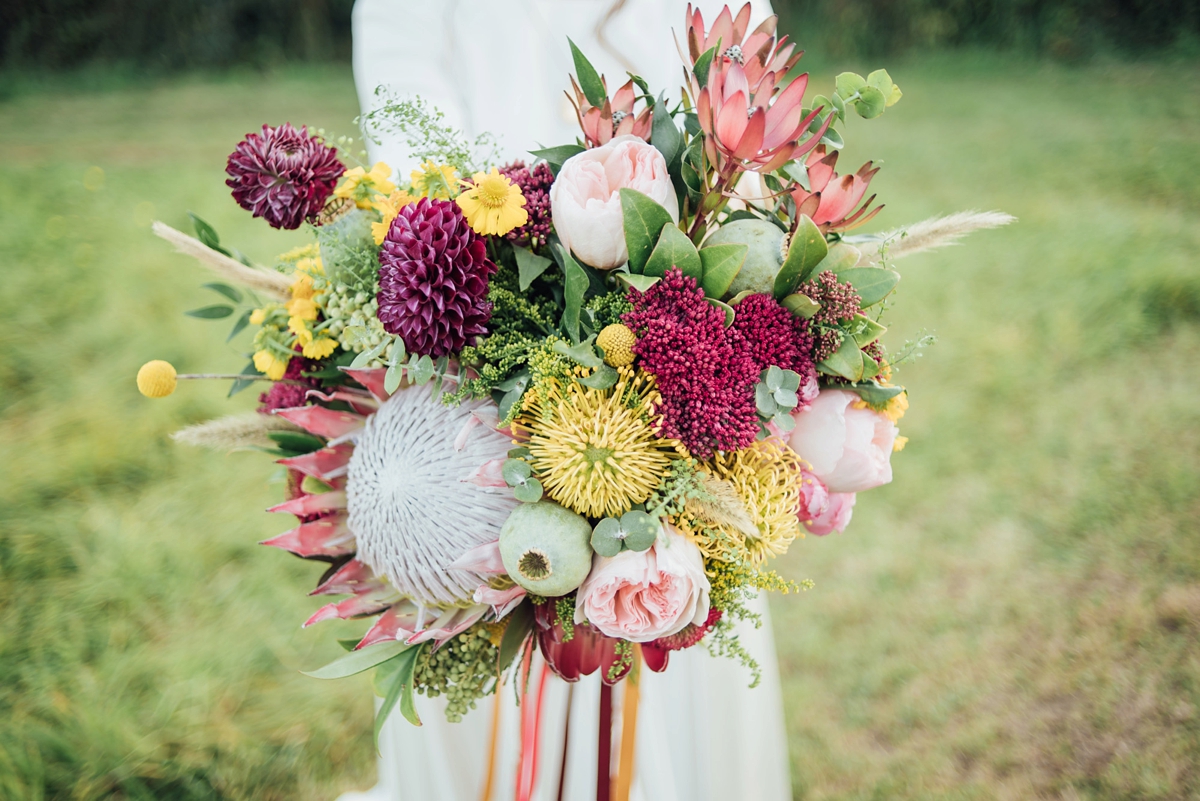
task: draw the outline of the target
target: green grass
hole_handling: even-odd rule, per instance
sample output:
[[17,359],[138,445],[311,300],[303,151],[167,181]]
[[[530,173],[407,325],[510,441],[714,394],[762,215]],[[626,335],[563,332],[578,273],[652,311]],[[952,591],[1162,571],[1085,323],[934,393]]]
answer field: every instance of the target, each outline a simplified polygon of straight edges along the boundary
[[[887,341],[895,347],[929,327],[941,342],[900,375],[913,397],[893,485],[862,495],[847,534],[797,542],[781,569],[817,587],[774,603],[797,799],[1171,799],[1200,797],[1200,278],[1200,189],[1200,71],[1193,68],[1118,66],[1073,70],[978,57],[941,56],[891,69],[907,96],[879,121],[850,121],[845,168],[872,157],[886,162],[872,187],[889,206],[877,221],[884,227],[964,208],[1000,208],[1021,218],[1009,229],[976,235],[963,246],[897,263],[904,276]],[[359,625],[298,630],[312,609],[313,567],[255,544],[285,524],[262,513],[281,493],[266,456],[218,456],[173,445],[167,435],[185,424],[253,406],[252,392],[226,402],[223,387],[187,385],[165,402],[140,398],[131,379],[143,360],[162,357],[189,371],[237,371],[246,343],[222,344],[224,329],[179,313],[210,302],[203,274],[148,233],[152,217],[182,227],[194,209],[249,255],[264,260],[302,240],[274,233],[235,206],[222,182],[224,157],[243,132],[285,119],[347,131],[356,106],[348,73],[319,71],[258,79],[200,79],[87,93],[18,94],[0,107],[0,260],[5,314],[0,337],[0,798],[320,799],[373,780],[366,681],[318,682],[296,672],[326,661]],[[84,173],[103,168],[103,186],[85,190]]]

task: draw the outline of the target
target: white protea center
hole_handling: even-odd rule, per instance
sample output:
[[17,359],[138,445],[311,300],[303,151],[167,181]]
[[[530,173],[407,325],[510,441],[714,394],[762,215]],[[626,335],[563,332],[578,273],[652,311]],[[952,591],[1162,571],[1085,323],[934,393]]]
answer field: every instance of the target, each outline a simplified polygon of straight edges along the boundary
[[[485,579],[470,571],[449,570],[445,567],[471,548],[499,539],[500,529],[518,502],[507,489],[487,489],[465,481],[487,461],[505,458],[512,442],[486,424],[472,420],[472,412],[493,405],[486,401],[467,402],[448,408],[428,386],[402,388],[368,419],[350,459],[347,486],[348,524],[357,541],[358,559],[389,580],[399,592],[421,604],[440,605],[470,603],[473,592]],[[466,438],[460,436],[466,426],[472,426]]]

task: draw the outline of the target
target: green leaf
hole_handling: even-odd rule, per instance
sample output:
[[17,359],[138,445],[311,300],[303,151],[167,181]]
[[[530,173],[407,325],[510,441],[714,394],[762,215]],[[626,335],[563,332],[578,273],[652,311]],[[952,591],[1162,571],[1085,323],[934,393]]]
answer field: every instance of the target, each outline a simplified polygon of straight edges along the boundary
[[513,249],[519,272],[519,289],[523,292],[527,291],[534,280],[539,276],[554,262],[550,259],[536,254],[526,248],[514,245]]
[[202,284],[202,286],[220,294],[234,303],[241,303],[242,299],[242,293],[233,287],[223,283],[214,282]]
[[556,341],[552,347],[553,351],[568,358],[585,367],[596,368],[603,366],[603,360],[596,355],[592,337],[571,347],[562,341]]
[[640,90],[645,95],[649,95],[650,91],[648,83],[642,77],[627,71],[626,73],[630,79]]
[[820,309],[820,304],[805,295],[797,293],[793,293],[782,299],[781,304],[793,314],[804,319],[811,319]]
[[895,104],[902,97],[902,93],[892,80],[886,69],[882,69],[871,72],[866,78],[867,84],[878,89],[884,95],[886,104],[889,107]]
[[[227,397],[232,397],[255,383],[253,379],[238,379],[233,381]],[[251,360],[241,371],[241,375],[252,376],[257,376],[261,375]]]
[[347,639],[337,639],[338,644],[346,651],[353,651],[362,638],[351,638]]
[[711,297],[704,298],[712,305],[724,312],[725,316],[724,326],[727,327],[731,326],[735,318],[735,311],[730,305]]
[[510,449],[507,453],[507,457],[511,459],[523,459],[529,457],[531,454],[530,448],[523,446]]
[[360,673],[387,661],[412,648],[412,646],[396,641],[392,641],[369,646],[346,654],[326,665],[313,671],[302,671],[305,675],[320,679],[339,679]]
[[697,79],[699,85],[702,89],[707,85],[707,81],[712,61],[720,44],[709,49],[700,55],[693,68],[693,73]]
[[844,148],[844,138],[831,125],[822,136],[819,143],[824,144],[833,149],[838,150]]
[[621,523],[616,518],[606,517],[597,523],[591,537],[591,546],[596,553],[604,557],[616,557],[625,546]]
[[523,601],[508,615],[508,623],[504,630],[499,648],[498,661],[498,673],[503,673],[509,666],[520,652],[525,641],[533,629],[534,621],[533,611],[531,602]]
[[840,282],[849,282],[861,299],[861,307],[866,308],[883,300],[895,287],[900,279],[900,275],[892,270],[874,267],[857,267],[840,271],[837,275]]
[[840,97],[848,100],[868,84],[862,76],[855,73],[849,72],[844,72],[835,77],[835,90]]
[[600,75],[572,40],[568,37],[569,43],[576,72],[580,87],[589,103],[597,108],[602,107],[607,99],[607,93]]
[[623,273],[616,273],[615,276],[617,280],[628,286],[643,292],[647,290],[662,279],[656,277]]
[[877,339],[887,330],[886,327],[867,317],[861,314],[854,317],[855,321],[859,324],[860,328],[854,335],[854,339],[860,348],[865,347]]
[[762,382],[773,392],[782,386],[783,376],[783,372],[778,366],[772,365],[762,373],[764,373],[761,378]]
[[398,705],[403,716],[416,727],[422,724],[415,710],[413,698],[413,678],[417,659],[425,644],[407,649],[397,660],[397,665],[387,694],[376,716],[374,727],[374,737],[377,746],[380,733],[393,708]]
[[681,152],[683,145],[683,137],[670,115],[664,95],[655,102],[652,118],[651,144],[661,152],[667,165],[671,167]]
[[620,526],[624,534],[624,546],[630,550],[641,552],[650,548],[655,542],[661,527],[660,521],[646,512],[638,510],[632,510],[621,516]]
[[377,357],[384,352],[388,343],[386,339],[375,346],[357,355],[349,367],[354,368],[365,367],[369,362]]
[[702,286],[706,296],[719,299],[727,293],[733,281],[743,267],[749,249],[747,245],[739,243],[710,245],[699,250],[699,255],[703,270]]
[[666,209],[654,200],[642,193],[628,188],[620,188],[619,193],[623,216],[624,231],[629,258],[629,268],[631,273],[642,274],[646,263],[664,227],[674,222]]
[[195,309],[183,312],[188,316],[201,319],[220,319],[230,316],[234,311],[233,307],[221,304],[216,304]]
[[801,381],[799,373],[789,370],[784,370],[780,385],[784,389],[795,392],[798,391]]
[[188,214],[192,221],[196,236],[204,245],[225,255],[230,256],[230,252],[219,244],[219,236],[213,227],[197,215],[189,211]]
[[509,458],[503,463],[501,468],[502,476],[507,485],[511,487],[515,487],[524,484],[532,476],[532,471],[529,463],[521,459]]
[[577,378],[578,383],[593,389],[602,390],[609,389],[615,385],[619,377],[618,372],[612,367],[603,363],[596,371],[587,376]]
[[590,284],[589,276],[566,249],[559,246],[564,264],[564,310],[562,318],[562,326],[573,342],[577,343],[579,339],[579,320],[585,294]]
[[395,393],[401,384],[403,377],[403,366],[396,364],[390,364],[386,370],[384,378],[384,389],[389,395]]
[[567,144],[554,147],[529,151],[536,158],[546,161],[552,172],[556,175],[566,161],[575,155],[585,151],[585,147],[575,144]]
[[410,380],[417,385],[422,385],[426,383],[433,377],[435,370],[435,366],[432,358],[427,354],[416,358],[415,353],[411,362],[408,368]]
[[861,257],[860,249],[842,242],[830,247],[827,255],[813,271],[814,275],[827,270],[837,273],[856,266]]
[[840,385],[839,388],[845,388],[855,392],[867,403],[876,407],[882,407],[892,398],[905,391],[903,387],[895,386],[881,386],[874,382],[866,382],[847,385]]
[[790,410],[795,408],[799,401],[797,392],[780,388],[771,393],[776,404],[783,410]]
[[669,222],[663,226],[658,237],[658,241],[644,267],[643,274],[662,277],[669,268],[676,267],[699,282],[703,276],[703,268],[700,256],[694,244],[675,224]]
[[819,370],[828,374],[837,375],[852,381],[860,381],[863,376],[863,355],[853,337],[846,336],[843,340],[838,350],[822,362],[817,365]]
[[524,503],[536,503],[542,498],[543,492],[543,488],[540,482],[536,479],[531,478],[519,485],[513,487],[513,494],[516,499]]
[[873,379],[879,374],[880,370],[879,364],[873,357],[866,353],[862,353],[863,367],[863,379]]
[[[511,413],[512,407],[521,400],[528,386],[530,379],[529,373],[524,371],[497,387],[504,393],[498,400],[498,413],[501,420],[507,420]],[[510,382],[512,386],[504,386]]]
[[764,383],[760,382],[755,385],[755,391],[756,409],[763,417],[769,417],[775,414],[778,410],[771,389]]
[[324,448],[326,443],[324,439],[305,432],[283,430],[267,431],[267,437],[284,449],[298,455],[309,453]]
[[235,337],[243,330],[247,327],[252,311],[248,309],[241,314],[235,323],[230,333],[227,337],[226,342],[230,341]]
[[772,417],[772,422],[783,432],[790,432],[795,428],[796,424],[795,418],[787,411],[781,411]]
[[865,119],[872,119],[883,114],[886,108],[886,98],[883,92],[872,86],[865,86],[860,91],[860,98],[853,103],[859,116]]
[[794,292],[796,288],[811,275],[814,269],[827,255],[828,247],[824,237],[810,218],[801,214],[796,230],[791,239],[787,257],[775,278],[773,293],[776,300],[781,300]]

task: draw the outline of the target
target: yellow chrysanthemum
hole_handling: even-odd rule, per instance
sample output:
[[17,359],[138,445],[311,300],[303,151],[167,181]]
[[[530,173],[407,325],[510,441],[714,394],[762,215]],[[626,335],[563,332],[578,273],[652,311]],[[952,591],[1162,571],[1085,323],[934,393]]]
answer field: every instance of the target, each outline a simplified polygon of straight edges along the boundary
[[356,167],[345,172],[342,177],[342,182],[333,193],[336,197],[353,200],[360,209],[373,209],[373,197],[378,194],[388,195],[397,187],[390,179],[391,169],[385,162],[376,162],[369,173],[361,167]]
[[266,316],[265,310],[261,309],[254,309],[249,318],[250,324],[257,325],[261,325],[265,322]]
[[316,321],[318,314],[318,307],[315,301],[311,297],[307,298],[303,297],[296,297],[285,304],[288,312],[291,317],[297,317],[303,320],[312,321]]
[[605,362],[611,366],[619,367],[631,364],[635,358],[631,348],[636,342],[636,337],[630,328],[620,323],[616,323],[606,326],[597,337],[596,344],[603,349]]
[[160,398],[168,396],[173,393],[177,385],[177,374],[175,368],[168,362],[161,360],[153,360],[143,365],[138,371],[136,381],[139,392],[148,398]]
[[306,324],[305,320],[297,316],[289,317],[288,324],[288,328],[296,337],[298,342],[303,346],[311,343],[313,336]]
[[393,221],[398,215],[400,208],[415,202],[418,198],[403,190],[395,190],[388,196],[379,195],[375,197],[374,208],[381,214],[381,222],[372,222],[371,227],[373,237],[376,245],[382,244]]
[[268,348],[254,352],[253,361],[255,368],[272,380],[279,380],[283,378],[290,360],[282,359]]
[[450,165],[438,165],[431,161],[425,161],[418,169],[411,171],[410,180],[413,191],[419,196],[434,199],[449,199],[455,192],[458,185],[456,169]]
[[327,357],[332,354],[337,347],[337,341],[320,335],[315,339],[309,334],[309,343],[302,343],[302,353],[306,358],[313,359],[322,359]]
[[730,484],[743,505],[758,533],[754,535],[734,526],[701,521],[685,513],[676,523],[695,542],[706,556],[727,560],[740,552],[759,565],[771,556],[782,555],[797,536],[803,536],[798,517],[803,461],[789,448],[767,439],[742,450],[719,453],[702,465],[707,473]]
[[513,423],[512,430],[529,449],[532,469],[551,498],[576,512],[590,517],[618,516],[647,499],[660,482],[672,459],[683,450],[681,443],[655,435],[660,419],[655,410],[660,398],[652,376],[626,367],[620,368],[618,382],[609,390],[590,389],[572,380],[547,379],[545,393],[527,392],[522,413]]
[[474,173],[471,183],[462,183],[467,188],[455,199],[473,230],[482,235],[502,235],[525,224],[528,220],[528,213],[524,208],[526,201],[519,187],[506,176],[502,175],[496,167],[489,173]]
[[314,288],[312,275],[305,272],[297,272],[294,281],[290,287],[290,292],[293,299],[312,299],[316,294]]

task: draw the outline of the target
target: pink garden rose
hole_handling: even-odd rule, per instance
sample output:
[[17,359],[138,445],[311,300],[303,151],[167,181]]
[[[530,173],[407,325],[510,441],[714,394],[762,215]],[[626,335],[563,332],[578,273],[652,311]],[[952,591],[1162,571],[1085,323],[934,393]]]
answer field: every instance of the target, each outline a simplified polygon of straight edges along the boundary
[[628,262],[619,189],[630,188],[645,194],[665,207],[673,219],[678,219],[678,205],[675,192],[662,155],[658,150],[637,136],[623,135],[614,138],[604,145],[575,155],[563,164],[550,190],[551,209],[554,227],[561,242],[583,262],[598,269],[609,270]]
[[644,552],[625,550],[610,559],[596,555],[590,575],[578,590],[575,623],[588,622],[607,636],[638,642],[647,642],[677,633],[689,624],[702,625],[708,617],[710,585],[704,571],[702,556],[697,546],[668,525],[665,538],[661,536],[656,544]]
[[823,536],[835,531],[839,533],[845,530],[851,519],[853,507],[856,500],[856,493],[830,493],[826,504],[819,514],[810,519],[802,521],[807,531],[817,536]]
[[822,480],[830,493],[854,493],[867,490],[890,482],[892,478],[890,459],[898,429],[887,417],[868,408],[861,408],[858,394],[842,390],[822,390],[807,408],[793,414],[796,425],[789,439],[789,445],[799,456],[810,464],[812,472]]

